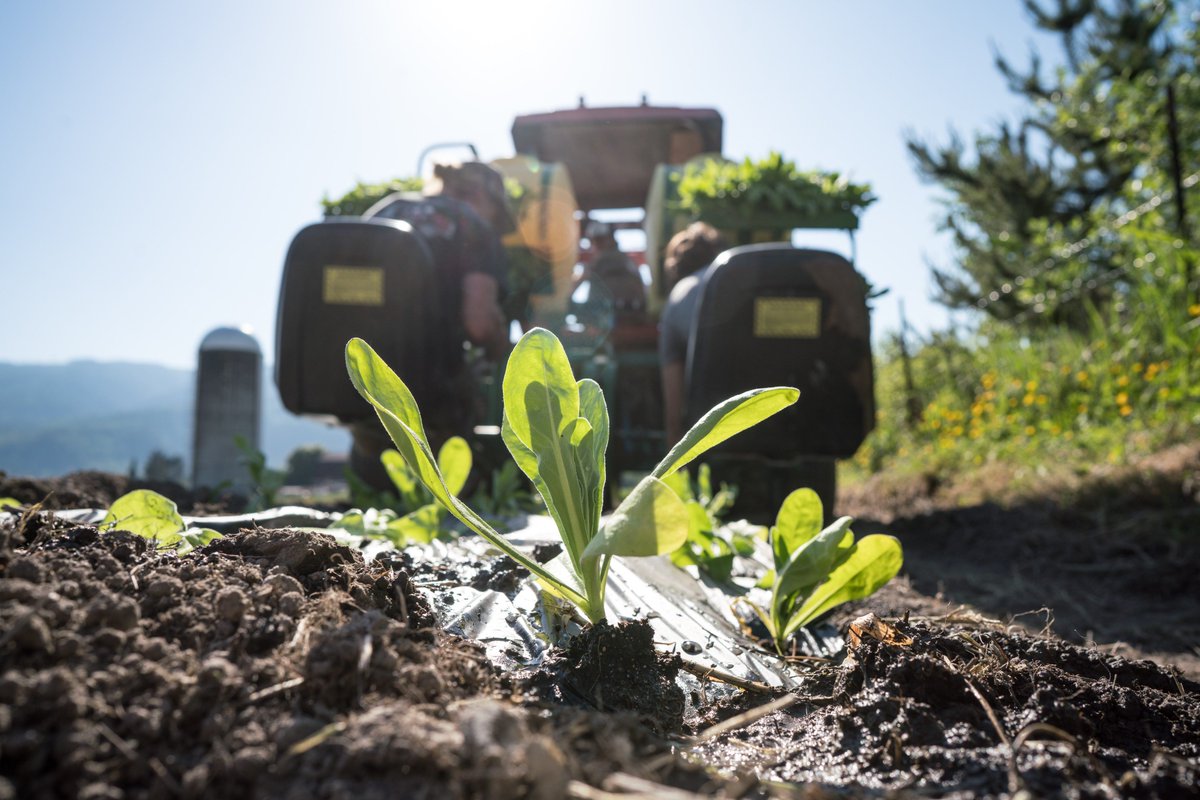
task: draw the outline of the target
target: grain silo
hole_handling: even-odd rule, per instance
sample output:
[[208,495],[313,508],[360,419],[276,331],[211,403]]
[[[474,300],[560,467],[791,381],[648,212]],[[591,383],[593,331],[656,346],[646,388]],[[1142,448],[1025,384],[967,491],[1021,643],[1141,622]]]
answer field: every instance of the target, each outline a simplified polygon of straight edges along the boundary
[[238,436],[257,450],[260,446],[260,425],[262,356],[260,347],[248,328],[220,327],[205,335],[199,347],[193,427],[192,486],[232,491],[246,495],[253,489],[244,456],[237,443]]

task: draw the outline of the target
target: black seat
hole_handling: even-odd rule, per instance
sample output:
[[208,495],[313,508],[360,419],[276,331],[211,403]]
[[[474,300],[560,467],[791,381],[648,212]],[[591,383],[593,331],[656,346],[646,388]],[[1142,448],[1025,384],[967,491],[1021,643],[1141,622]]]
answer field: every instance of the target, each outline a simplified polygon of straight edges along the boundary
[[403,379],[423,408],[440,401],[441,377],[454,371],[447,368],[456,359],[462,362],[462,347],[445,334],[433,262],[426,242],[405,222],[389,220],[348,218],[328,220],[305,227],[293,238],[285,262],[277,315],[276,378],[284,407],[296,414],[330,415],[347,422],[373,417],[370,406],[358,395],[347,376],[344,352],[347,341],[354,336],[364,338]]
[[846,259],[831,252],[795,248],[784,243],[738,247],[723,253],[705,275],[690,337],[686,374],[686,417],[689,425],[715,404],[742,391],[765,386],[788,385],[801,389],[799,401],[792,407],[732,439],[716,451],[721,454],[743,454],[784,460],[810,456],[844,458],[852,456],[874,425],[873,373],[865,282]]

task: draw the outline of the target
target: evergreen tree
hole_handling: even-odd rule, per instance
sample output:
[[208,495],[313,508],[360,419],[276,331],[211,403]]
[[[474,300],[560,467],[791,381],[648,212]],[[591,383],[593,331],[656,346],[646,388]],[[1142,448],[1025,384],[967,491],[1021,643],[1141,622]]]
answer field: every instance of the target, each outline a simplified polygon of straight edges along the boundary
[[1178,152],[1184,176],[1195,170],[1200,152],[1200,82],[1194,77],[1200,64],[1195,0],[1056,0],[1052,9],[1037,0],[1024,0],[1036,26],[1061,35],[1065,64],[1047,75],[1036,53],[1024,72],[999,55],[997,65],[1012,90],[1029,101],[1024,119],[974,136],[972,154],[957,134],[941,147],[911,137],[907,144],[922,177],[948,191],[943,227],[953,234],[958,260],[953,269],[933,268],[939,301],[953,308],[979,308],[996,319],[1079,326],[1086,324],[1088,308],[1083,299],[1100,306],[1121,292],[1122,282],[1136,279],[1136,243],[1120,229],[1133,218],[1153,213],[1155,226],[1178,235],[1183,228],[1175,206],[1148,203],[1153,197],[1173,193],[1174,154],[1168,129],[1167,85],[1176,97]]

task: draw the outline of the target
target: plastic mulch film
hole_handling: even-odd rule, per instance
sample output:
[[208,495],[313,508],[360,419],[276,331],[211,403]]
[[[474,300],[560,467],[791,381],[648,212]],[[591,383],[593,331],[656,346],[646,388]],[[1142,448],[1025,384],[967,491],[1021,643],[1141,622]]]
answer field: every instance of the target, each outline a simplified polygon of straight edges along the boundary
[[[753,579],[746,576],[728,586],[716,583],[693,567],[679,568],[666,557],[614,559],[609,572],[605,606],[609,622],[647,618],[653,629],[659,651],[680,654],[689,668],[679,674],[686,691],[700,687],[695,675],[710,669],[773,688],[794,688],[802,679],[786,660],[756,643],[746,630],[753,617],[743,599],[765,607],[769,602],[768,591],[747,586]],[[428,595],[444,629],[482,643],[492,661],[505,669],[539,665],[553,644],[560,644],[580,628],[578,618],[546,605],[534,579],[477,537],[470,536],[397,550],[389,541],[358,537],[344,530],[328,529],[340,542],[360,548],[367,560],[401,558],[417,586]],[[232,533],[245,528],[328,528],[340,515],[291,506],[236,516],[183,517],[187,525]],[[531,516],[510,521],[508,540],[527,551],[561,546],[553,521],[547,516]],[[798,646],[801,655],[832,658],[844,644],[835,630],[818,626],[815,632],[802,629]],[[105,510],[55,511],[56,515],[80,524],[98,524]],[[772,557],[762,541],[754,557],[743,562],[745,575],[765,570]],[[496,580],[508,563],[507,579]],[[709,697],[719,684],[706,684]]]

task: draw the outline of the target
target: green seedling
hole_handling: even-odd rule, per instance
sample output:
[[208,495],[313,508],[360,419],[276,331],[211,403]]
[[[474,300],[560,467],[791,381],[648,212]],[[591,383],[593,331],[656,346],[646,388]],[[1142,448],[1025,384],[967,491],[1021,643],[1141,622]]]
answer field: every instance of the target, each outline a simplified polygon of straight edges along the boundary
[[710,469],[707,464],[701,464],[694,486],[686,469],[680,470],[667,478],[666,482],[683,501],[688,511],[689,528],[687,537],[681,546],[670,554],[672,561],[680,567],[695,565],[717,581],[728,583],[731,579],[735,556],[753,555],[754,539],[742,533],[721,534],[720,516],[730,508],[736,496],[736,490],[723,484],[715,494],[712,489]]
[[471,503],[481,514],[490,519],[501,519],[514,517],[540,510],[541,506],[538,500],[531,494],[528,483],[522,476],[515,462],[507,461],[493,472],[489,487],[479,489],[471,499]]
[[124,530],[151,540],[161,549],[173,549],[182,554],[222,536],[212,529],[188,528],[173,501],[153,491],[142,489],[127,493],[114,502],[99,525],[102,530]]
[[[428,544],[436,538],[444,537],[449,533],[445,527],[445,510],[438,502],[428,502],[432,499],[397,450],[387,450],[380,457],[387,473],[399,492],[400,502],[415,510],[403,515],[390,508],[378,509],[352,510],[329,526],[366,539],[386,539],[400,549],[413,544]],[[467,481],[472,464],[471,448],[463,438],[455,436],[447,440],[439,451],[437,462],[450,494],[457,496]]]
[[797,631],[840,604],[870,596],[897,574],[902,564],[902,549],[899,541],[892,536],[873,534],[856,541],[849,527],[853,520],[845,516],[822,530],[823,507],[817,494],[808,488],[791,492],[782,505],[769,535],[775,566],[771,589],[771,603],[767,611],[751,604],[773,638],[777,651],[782,655],[787,640]]
[[237,435],[233,438],[235,445],[242,455],[241,460],[249,473],[253,487],[254,495],[251,503],[256,511],[276,506],[276,497],[284,482],[285,476],[283,472],[267,467],[266,455],[253,446],[244,436]]
[[516,462],[540,493],[563,541],[564,552],[543,566],[506,540],[477,513],[452,494],[433,457],[416,402],[407,387],[364,340],[352,338],[346,348],[347,369],[354,386],[373,407],[413,474],[454,517],[535,575],[545,591],[578,607],[592,623],[604,619],[604,592],[612,556],[650,556],[674,551],[688,536],[688,513],[683,501],[662,481],[715,445],[794,403],[800,392],[789,386],[755,390],[729,399],[706,414],[622,502],[602,529],[600,523],[605,481],[605,456],[609,435],[608,413],[599,385],[589,379],[576,381],[561,343],[552,333],[536,327],[521,338],[509,358],[503,381],[502,439]]

